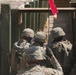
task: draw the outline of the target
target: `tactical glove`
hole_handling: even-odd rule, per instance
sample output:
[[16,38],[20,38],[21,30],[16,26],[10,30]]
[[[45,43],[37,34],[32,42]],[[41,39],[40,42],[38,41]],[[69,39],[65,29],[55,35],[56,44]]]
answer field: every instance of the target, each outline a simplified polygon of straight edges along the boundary
[[48,47],[47,46],[46,51],[47,57],[48,55],[51,59],[51,57],[53,54],[52,50]]

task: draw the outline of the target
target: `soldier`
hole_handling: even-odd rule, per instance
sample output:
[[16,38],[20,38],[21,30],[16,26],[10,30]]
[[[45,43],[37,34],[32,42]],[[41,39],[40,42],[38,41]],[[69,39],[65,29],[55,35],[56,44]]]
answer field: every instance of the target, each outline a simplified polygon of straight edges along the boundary
[[15,75],[17,71],[20,71],[24,69],[27,65],[26,59],[25,56],[25,51],[24,50],[28,48],[30,44],[32,39],[34,36],[34,31],[33,30],[29,28],[25,28],[23,31],[23,34],[22,32],[21,37],[19,41],[14,43],[14,47],[11,53],[12,53],[11,56],[11,64],[12,72],[14,73],[11,73]]
[[53,51],[54,54],[62,67],[64,72],[64,75],[69,75],[70,69],[71,71],[72,63],[72,52],[73,54],[72,49],[72,43],[71,45],[70,41],[66,40],[63,39],[65,35],[65,33],[61,27],[55,27],[57,28],[53,28],[51,31],[51,35],[53,39],[53,40],[49,45],[49,46]]
[[[47,47],[47,49],[44,45],[46,37],[45,33],[43,32],[37,32],[34,38],[34,43],[30,45],[31,46],[27,49],[25,51],[26,55],[25,53],[26,56],[24,57],[27,57],[28,61],[27,59],[28,65],[28,66],[25,70],[24,72],[18,72],[17,75],[63,75],[63,73],[62,69],[60,65],[53,54],[50,48]],[[53,67],[54,68],[47,68],[46,65],[46,59],[47,57],[50,61]]]

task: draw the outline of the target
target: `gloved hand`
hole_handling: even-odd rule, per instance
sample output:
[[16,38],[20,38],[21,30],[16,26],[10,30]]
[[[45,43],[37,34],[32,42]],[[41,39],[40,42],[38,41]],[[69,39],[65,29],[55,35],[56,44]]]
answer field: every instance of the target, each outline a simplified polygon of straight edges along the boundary
[[49,55],[50,59],[52,55],[54,55],[52,51],[49,47],[46,47],[46,53],[48,57]]

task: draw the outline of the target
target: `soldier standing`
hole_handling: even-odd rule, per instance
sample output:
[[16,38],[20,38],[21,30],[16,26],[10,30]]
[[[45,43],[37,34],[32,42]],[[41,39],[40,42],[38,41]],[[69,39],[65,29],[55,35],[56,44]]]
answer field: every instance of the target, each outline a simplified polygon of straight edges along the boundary
[[30,44],[32,39],[34,36],[34,31],[33,30],[29,28],[25,28],[23,31],[23,34],[22,32],[20,40],[14,43],[14,45],[13,49],[11,53],[11,64],[12,74],[14,75],[18,72],[16,71],[23,71],[25,68],[27,64],[25,56],[25,51],[24,50],[28,48]]
[[72,43],[71,45],[70,41],[66,40],[64,40],[65,33],[61,27],[55,27],[57,28],[53,28],[51,32],[51,37],[52,35],[53,40],[49,45],[49,46],[52,50],[57,59],[62,67],[64,72],[64,75],[69,75],[72,65],[72,53],[73,55],[72,47]]
[[[45,33],[43,32],[37,32],[34,38],[34,43],[30,45],[31,46],[27,49],[25,51],[26,55],[25,53],[26,56],[24,57],[27,57],[28,61],[27,59],[28,65],[28,66],[25,70],[24,72],[18,72],[17,75],[63,75],[62,67],[60,65],[52,52],[53,51],[49,48],[47,47],[46,49],[46,46],[44,46],[45,41],[46,37]],[[50,68],[46,67],[46,58],[49,58],[50,61],[53,67],[54,68]]]

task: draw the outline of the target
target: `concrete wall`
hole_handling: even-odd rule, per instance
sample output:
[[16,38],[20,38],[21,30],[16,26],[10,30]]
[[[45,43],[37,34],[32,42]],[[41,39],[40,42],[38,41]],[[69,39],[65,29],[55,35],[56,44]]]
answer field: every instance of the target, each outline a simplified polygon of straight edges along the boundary
[[2,3],[9,4],[10,4],[11,8],[12,8],[16,9],[19,5],[24,3],[25,2],[30,2],[34,0],[0,0],[0,13],[1,11],[1,5]]

